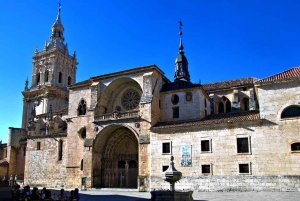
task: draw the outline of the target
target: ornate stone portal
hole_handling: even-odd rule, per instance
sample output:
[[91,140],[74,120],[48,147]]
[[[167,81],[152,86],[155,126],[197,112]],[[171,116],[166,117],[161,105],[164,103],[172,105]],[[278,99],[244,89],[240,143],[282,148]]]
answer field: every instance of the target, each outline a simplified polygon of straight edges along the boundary
[[110,132],[109,131],[101,134],[97,140],[95,147],[94,157],[93,163],[94,171],[94,187],[115,188],[137,188],[138,166],[138,143],[136,138],[134,134],[128,129],[124,127],[119,127]]

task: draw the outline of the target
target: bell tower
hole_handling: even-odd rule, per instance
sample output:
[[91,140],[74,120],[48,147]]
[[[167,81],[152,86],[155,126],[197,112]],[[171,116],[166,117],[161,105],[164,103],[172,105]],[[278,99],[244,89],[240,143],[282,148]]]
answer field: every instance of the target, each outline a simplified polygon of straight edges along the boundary
[[46,41],[43,50],[39,51],[36,47],[33,57],[33,63],[31,87],[28,86],[28,80],[23,93],[24,98],[23,115],[22,128],[26,129],[30,121],[32,121],[37,116],[41,115],[47,116],[49,112],[63,115],[67,113],[68,101],[68,86],[76,82],[76,66],[78,64],[75,51],[71,56],[69,53],[68,47],[64,37],[64,27],[61,18],[61,7],[59,4],[57,18],[52,26],[52,31],[49,42]]
[[175,70],[174,81],[183,81],[190,82],[190,75],[188,69],[188,61],[184,54],[184,49],[182,39],[182,25],[183,27],[181,20],[179,23],[180,33],[179,31],[180,39],[179,48],[179,52],[175,62]]

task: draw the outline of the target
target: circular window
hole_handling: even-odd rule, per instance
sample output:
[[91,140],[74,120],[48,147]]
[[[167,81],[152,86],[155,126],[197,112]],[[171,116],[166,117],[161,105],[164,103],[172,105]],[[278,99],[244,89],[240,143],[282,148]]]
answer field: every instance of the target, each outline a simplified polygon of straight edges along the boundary
[[179,100],[179,96],[177,94],[173,94],[175,95],[172,95],[171,100],[172,104],[174,105],[178,104]]
[[122,106],[127,110],[131,110],[136,108],[139,104],[140,100],[140,96],[138,92],[134,90],[131,89],[131,90],[126,91],[123,95],[121,99]]

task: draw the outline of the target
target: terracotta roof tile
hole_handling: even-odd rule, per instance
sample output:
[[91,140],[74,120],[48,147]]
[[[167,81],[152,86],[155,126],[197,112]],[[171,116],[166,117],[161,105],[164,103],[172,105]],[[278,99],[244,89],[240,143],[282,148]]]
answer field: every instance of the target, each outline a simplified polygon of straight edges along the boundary
[[300,67],[295,67],[290,69],[274,75],[268,77],[260,80],[259,79],[258,83],[270,82],[275,81],[284,80],[292,78],[300,78]]
[[251,85],[252,84],[258,80],[257,78],[250,77],[248,78],[244,78],[232,80],[230,80],[219,82],[215,82],[204,84],[202,85],[204,89],[204,90],[209,91],[213,91],[217,90],[230,88],[235,87],[239,87],[247,85]]
[[235,123],[239,122],[252,121],[259,120],[260,118],[259,111],[253,110],[252,111],[240,112],[231,113],[219,114],[210,115],[206,117],[203,119],[190,120],[184,121],[161,122],[160,122],[153,127],[154,128],[170,128],[174,127],[191,126],[212,125],[226,123]]

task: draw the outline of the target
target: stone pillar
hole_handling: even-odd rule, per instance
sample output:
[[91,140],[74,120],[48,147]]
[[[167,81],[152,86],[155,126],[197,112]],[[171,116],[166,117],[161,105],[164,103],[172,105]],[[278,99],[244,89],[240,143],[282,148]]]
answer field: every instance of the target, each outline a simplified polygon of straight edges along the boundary
[[256,102],[256,97],[255,92],[253,88],[251,88],[250,91],[249,106],[249,110],[256,110],[257,109]]
[[236,89],[234,90],[233,91],[233,95],[232,106],[232,110],[234,111],[238,111],[240,110],[240,106],[239,93],[237,89]]
[[139,191],[145,191],[149,190],[150,186],[149,181],[150,172],[149,167],[150,162],[149,153],[148,153],[150,150],[150,140],[149,135],[141,135],[139,141],[139,168],[138,187]]

